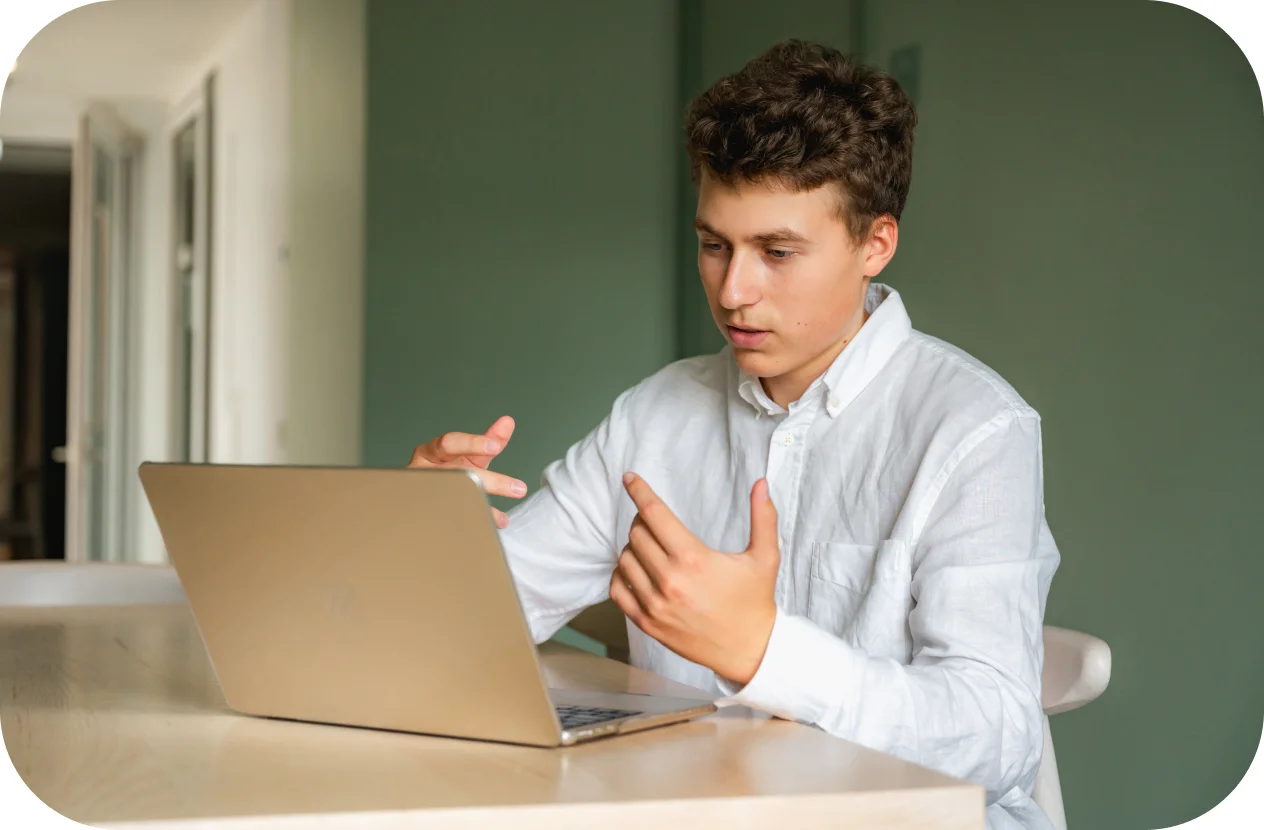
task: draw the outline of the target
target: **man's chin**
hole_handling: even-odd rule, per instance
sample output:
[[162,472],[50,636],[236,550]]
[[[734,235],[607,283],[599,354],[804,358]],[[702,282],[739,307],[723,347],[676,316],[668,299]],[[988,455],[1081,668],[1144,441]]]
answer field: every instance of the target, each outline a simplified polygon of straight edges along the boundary
[[753,349],[741,349],[734,347],[733,352],[736,363],[743,372],[752,377],[761,378],[778,376],[781,372],[774,357],[762,351]]

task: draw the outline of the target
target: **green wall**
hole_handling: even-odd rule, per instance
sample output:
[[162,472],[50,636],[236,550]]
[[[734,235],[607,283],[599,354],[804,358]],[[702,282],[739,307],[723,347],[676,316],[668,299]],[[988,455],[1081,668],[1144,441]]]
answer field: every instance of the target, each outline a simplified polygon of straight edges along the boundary
[[1264,294],[1258,238],[1264,219],[1264,115],[1258,86],[1245,58],[1226,34],[1192,11],[1158,2],[1024,4],[884,2],[869,4],[875,58],[912,41],[923,45],[921,131],[910,207],[890,279],[904,291],[914,323],[977,354],[1008,378],[1044,416],[1048,518],[1064,555],[1048,606],[1047,621],[1101,635],[1114,649],[1114,677],[1102,700],[1052,720],[1069,822],[1081,828],[1156,828],[1184,822],[1213,807],[1238,783],[1259,745],[1264,701],[1264,647],[1257,601],[1264,570],[1261,498],[1264,328],[1257,321]]
[[[1264,295],[1258,240],[1264,217],[1264,120],[1259,87],[1244,57],[1226,34],[1189,9],[1143,0],[1013,3],[1006,0],[884,0],[866,3],[784,2],[775,25],[758,15],[758,4],[711,1],[700,6],[701,87],[739,67],[780,36],[798,35],[863,53],[889,69],[891,52],[915,44],[921,51],[915,172],[898,255],[882,278],[902,291],[915,325],[973,352],[1010,380],[1044,416],[1048,517],[1064,557],[1051,592],[1047,622],[1096,633],[1111,644],[1115,660],[1111,686],[1099,702],[1052,720],[1069,823],[1075,828],[1156,828],[1179,824],[1209,810],[1237,785],[1259,745],[1264,694],[1264,644],[1256,594],[1264,578],[1261,414],[1264,410],[1264,329],[1256,320]],[[707,342],[712,324],[702,310],[694,342]]]
[[449,430],[481,432],[503,413],[517,418],[517,434],[495,468],[522,478],[534,489],[543,468],[600,421],[617,395],[673,358],[675,183],[669,174],[676,149],[676,8],[669,0],[592,3],[575,0],[531,4],[505,0],[440,4],[371,0],[368,13],[368,63],[366,339],[364,455],[368,465],[401,465],[416,444]]

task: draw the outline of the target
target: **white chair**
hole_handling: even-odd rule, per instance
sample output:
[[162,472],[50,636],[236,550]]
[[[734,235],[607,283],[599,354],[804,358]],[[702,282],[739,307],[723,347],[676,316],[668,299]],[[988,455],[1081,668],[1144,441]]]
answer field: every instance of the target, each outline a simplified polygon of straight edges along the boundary
[[181,604],[187,601],[173,567],[162,565],[95,563],[67,563],[59,561],[24,561],[0,563],[0,607],[135,605],[140,604]]
[[1032,797],[1049,818],[1056,830],[1066,830],[1067,826],[1056,760],[1049,722],[1049,716],[1081,707],[1099,697],[1108,686],[1111,673],[1111,652],[1107,643],[1088,634],[1052,626],[1044,626],[1044,668],[1042,678],[1042,694],[1044,750]]

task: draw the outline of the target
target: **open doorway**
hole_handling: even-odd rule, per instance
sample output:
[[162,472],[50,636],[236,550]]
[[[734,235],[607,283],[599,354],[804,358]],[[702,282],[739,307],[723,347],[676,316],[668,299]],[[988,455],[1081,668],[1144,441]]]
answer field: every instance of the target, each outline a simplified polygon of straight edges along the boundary
[[133,197],[139,146],[129,131],[103,109],[94,106],[82,116],[79,138],[71,144],[7,142],[0,146],[0,558],[116,561],[125,557],[128,371],[127,290],[132,263]]
[[0,559],[65,558],[66,478],[62,449],[66,444],[72,155],[69,145],[5,144],[0,155]]
[[[234,74],[237,119],[260,127],[238,144],[247,162],[260,156],[258,135],[275,121],[255,106],[268,100],[257,80],[288,20],[272,4],[251,0],[186,0],[175,15],[162,0],[120,0],[83,7],[57,19],[32,39],[4,79],[0,134],[12,163],[27,145],[59,145],[63,201],[59,215],[61,292],[56,329],[41,329],[60,348],[58,364],[42,364],[49,375],[39,415],[49,423],[34,446],[28,371],[10,344],[19,335],[18,302],[27,303],[32,257],[7,245],[1,291],[7,314],[0,321],[0,403],[3,407],[0,476],[0,556],[59,557],[74,561],[162,561],[166,554],[135,474],[140,461],[207,461],[226,432],[226,382],[212,383],[211,367],[222,359],[212,338],[212,250],[239,254],[250,233],[214,241],[211,193],[218,185],[213,164],[217,70],[226,64]],[[18,478],[33,482],[32,463],[40,466],[40,498],[16,491]],[[33,519],[37,503],[61,511],[44,526]],[[7,193],[21,210],[30,196],[4,183]],[[276,60],[276,84],[285,62]]]

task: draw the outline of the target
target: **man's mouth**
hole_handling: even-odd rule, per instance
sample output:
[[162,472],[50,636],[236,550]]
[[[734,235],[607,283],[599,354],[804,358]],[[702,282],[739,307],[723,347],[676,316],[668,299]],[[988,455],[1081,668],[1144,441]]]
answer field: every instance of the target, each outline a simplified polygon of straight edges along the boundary
[[766,330],[761,330],[742,325],[726,324],[725,332],[731,343],[740,348],[754,348],[761,344],[770,332]]

